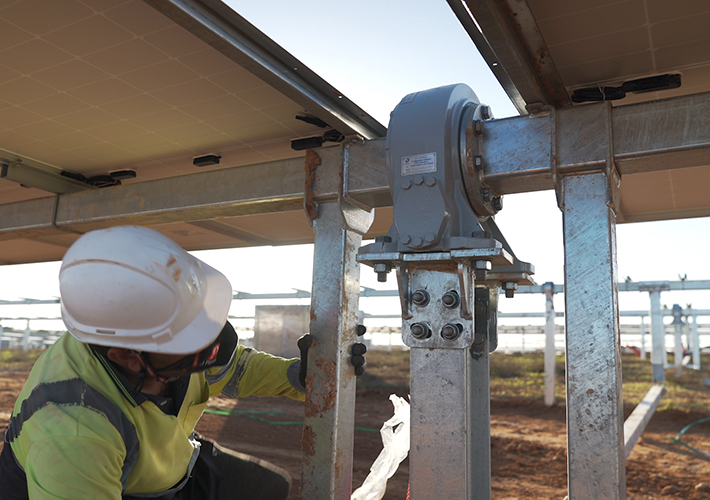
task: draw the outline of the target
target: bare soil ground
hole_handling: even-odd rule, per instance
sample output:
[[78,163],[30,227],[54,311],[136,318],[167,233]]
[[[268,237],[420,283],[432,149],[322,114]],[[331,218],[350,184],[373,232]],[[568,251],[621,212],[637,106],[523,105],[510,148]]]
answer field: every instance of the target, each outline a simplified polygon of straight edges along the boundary
[[[492,384],[491,430],[493,499],[563,499],[567,493],[565,411],[563,403],[549,408],[542,403],[542,395],[536,385],[518,383],[520,373],[506,373],[500,380],[509,380],[507,386],[498,380]],[[710,459],[670,441],[684,426],[710,415],[710,389],[701,387],[676,387],[669,381],[669,395],[655,414],[627,462],[627,490],[629,499],[681,498],[691,500],[710,499],[710,492],[695,487],[702,483],[710,483]],[[302,403],[280,398],[250,398],[237,401],[220,398],[213,400],[212,406],[240,411],[233,415],[204,414],[197,431],[231,448],[271,461],[290,472],[295,482],[290,499],[299,499],[300,476]],[[368,353],[369,375],[358,384],[363,387],[357,393],[355,424],[358,429],[379,430],[383,422],[392,416],[393,409],[388,397],[391,392],[406,396],[406,376],[400,363],[385,353]],[[28,374],[27,364],[0,363],[0,428],[5,428],[15,400]],[[361,484],[382,447],[379,433],[366,430],[355,430],[353,488]],[[408,464],[406,459],[388,485],[385,499],[404,500],[407,492]],[[687,443],[710,452],[710,422],[692,428],[683,438]],[[625,412],[627,416],[643,394],[631,394]],[[707,372],[688,376],[692,379],[707,376]],[[525,379],[534,378],[529,371],[522,370]],[[496,374],[496,365],[492,363],[492,372]]]

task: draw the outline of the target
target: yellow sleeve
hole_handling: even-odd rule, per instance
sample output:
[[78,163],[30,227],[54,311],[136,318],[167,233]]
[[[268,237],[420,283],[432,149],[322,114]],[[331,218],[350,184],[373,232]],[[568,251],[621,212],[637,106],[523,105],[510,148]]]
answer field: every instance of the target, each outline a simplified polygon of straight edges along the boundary
[[294,379],[294,370],[300,362],[299,358],[286,359],[243,346],[238,346],[231,364],[227,367],[209,369],[207,373],[207,380],[210,384],[210,396],[217,396],[221,393],[236,398],[243,398],[249,396],[284,396],[301,401],[305,400],[305,394],[297,388],[298,384],[290,382]]
[[233,397],[246,397],[251,395],[262,396],[284,396],[298,400],[305,400],[305,394],[298,389],[294,377],[295,370],[300,362],[299,358],[286,359],[239,345],[231,364],[226,367],[209,369],[207,373],[207,379],[210,384],[210,395],[215,396],[221,393]]

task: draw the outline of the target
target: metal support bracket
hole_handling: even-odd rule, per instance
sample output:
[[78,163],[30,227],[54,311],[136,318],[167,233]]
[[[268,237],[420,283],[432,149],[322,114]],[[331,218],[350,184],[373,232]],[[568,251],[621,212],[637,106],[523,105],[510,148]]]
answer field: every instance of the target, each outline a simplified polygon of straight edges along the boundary
[[363,235],[369,230],[374,220],[374,210],[370,207],[366,206],[350,196],[349,183],[350,185],[350,146],[354,143],[362,143],[362,137],[354,137],[346,138],[341,146],[341,176],[342,182],[340,186],[338,200],[341,212],[347,228],[360,234]]

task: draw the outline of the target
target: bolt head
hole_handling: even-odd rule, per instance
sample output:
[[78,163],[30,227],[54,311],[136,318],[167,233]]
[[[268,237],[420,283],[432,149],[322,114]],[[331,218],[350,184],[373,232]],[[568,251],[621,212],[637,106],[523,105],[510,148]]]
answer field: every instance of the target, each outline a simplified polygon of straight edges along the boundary
[[406,180],[402,182],[402,189],[406,190],[411,188],[412,184],[410,180]]
[[460,300],[459,294],[454,289],[445,293],[442,297],[442,304],[446,307],[452,309],[458,307]]
[[416,247],[420,247],[423,243],[423,241],[421,237],[414,237],[412,240],[412,246]]
[[461,330],[458,325],[451,324],[447,324],[442,327],[441,334],[442,337],[447,340],[455,340],[461,335]]
[[425,241],[428,243],[433,243],[436,239],[436,235],[433,233],[428,233],[425,237]]
[[478,260],[474,262],[475,269],[480,270],[490,270],[491,268],[491,263],[490,261],[482,260]]
[[375,263],[373,267],[375,272],[379,272],[377,273],[383,272],[387,273],[387,272],[391,271],[391,265],[387,263]]
[[486,188],[482,188],[484,189],[481,189],[481,195],[485,203],[490,201],[490,189]]
[[430,187],[434,187],[432,186],[436,185],[436,178],[432,177],[428,177],[425,182]]
[[483,120],[487,120],[491,119],[492,115],[490,107],[486,105],[482,105],[481,108],[481,116]]
[[423,290],[417,290],[412,294],[411,299],[414,304],[420,307],[426,306],[430,302],[430,297],[427,291],[422,289]]
[[421,176],[415,176],[413,180],[416,185],[421,185],[424,181],[423,177]]
[[404,245],[409,245],[410,241],[411,243],[411,238],[409,235],[405,235],[403,236],[402,236],[401,240]]
[[431,335],[431,331],[428,325],[424,323],[415,323],[410,326],[410,330],[413,337],[417,339],[422,340],[429,338]]
[[502,197],[498,196],[492,199],[492,205],[494,209],[494,210],[499,211],[503,209]]

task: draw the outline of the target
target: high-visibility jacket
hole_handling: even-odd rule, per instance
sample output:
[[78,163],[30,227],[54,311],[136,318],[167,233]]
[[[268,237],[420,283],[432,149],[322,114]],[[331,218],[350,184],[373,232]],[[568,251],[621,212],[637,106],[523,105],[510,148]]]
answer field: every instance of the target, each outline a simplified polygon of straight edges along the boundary
[[[234,397],[259,396],[285,396],[299,400],[305,399],[297,380],[298,360],[280,358],[238,345],[230,364],[184,377],[173,384],[173,398],[151,397],[135,391],[115,366],[89,346],[66,334],[37,360],[15,406],[5,438],[5,446],[10,445],[20,473],[25,472],[29,499],[120,499],[123,495],[159,497],[181,488],[187,480],[199,453],[199,445],[191,435],[210,397],[223,393]],[[0,499],[3,499],[3,477],[9,471],[0,469]],[[172,412],[160,408],[172,406]]]

